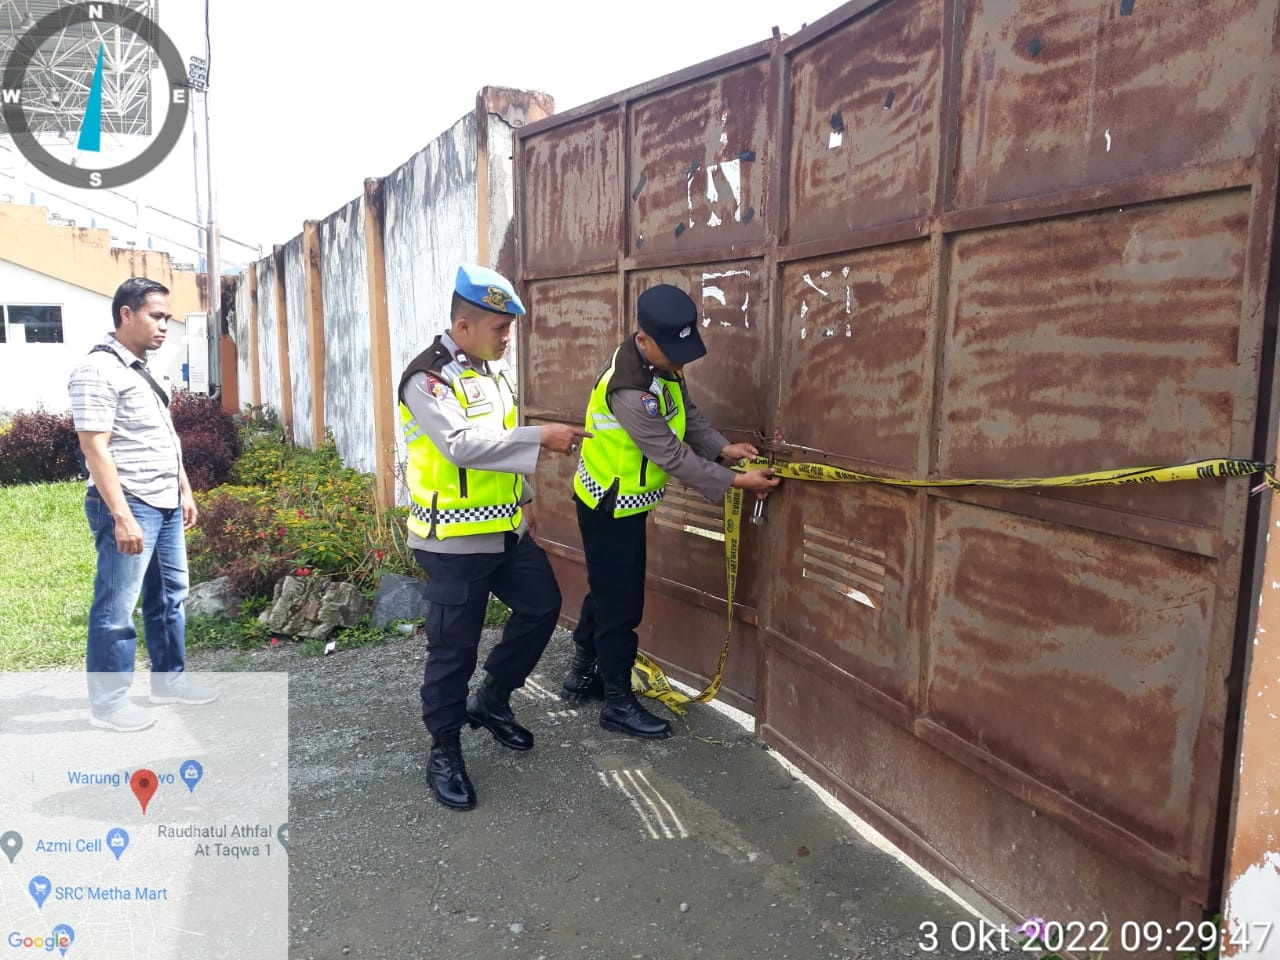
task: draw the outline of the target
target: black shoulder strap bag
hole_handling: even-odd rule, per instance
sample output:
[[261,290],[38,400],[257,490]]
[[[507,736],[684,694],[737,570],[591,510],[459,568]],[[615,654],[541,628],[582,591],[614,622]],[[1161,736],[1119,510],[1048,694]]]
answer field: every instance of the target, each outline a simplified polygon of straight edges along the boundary
[[142,360],[135,360],[132,364],[128,363],[111,347],[100,342],[92,348],[90,353],[99,352],[105,352],[113,354],[123,364],[137,371],[149,384],[160,399],[163,405],[168,409],[170,398],[145,367]]

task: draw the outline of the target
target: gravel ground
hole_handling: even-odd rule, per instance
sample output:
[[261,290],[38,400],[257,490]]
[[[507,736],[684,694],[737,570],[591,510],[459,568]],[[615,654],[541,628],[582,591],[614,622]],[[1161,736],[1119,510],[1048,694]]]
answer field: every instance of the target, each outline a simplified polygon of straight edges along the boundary
[[[423,780],[427,744],[417,703],[425,643],[418,635],[323,657],[302,657],[289,645],[245,655],[204,653],[191,656],[191,669],[282,670],[289,672],[291,746],[290,957],[299,960],[351,957],[474,960],[501,958],[609,960],[681,957],[862,960],[993,955],[952,949],[947,942],[954,925],[979,921],[906,864],[873,843],[756,739],[735,711],[696,706],[667,741],[644,742],[603,730],[591,705],[575,710],[555,697],[571,651],[568,634],[558,630],[530,684],[513,696],[513,708],[538,741],[528,754],[503,749],[485,730],[464,730],[463,752],[480,801],[473,811],[456,812],[436,804]],[[922,949],[920,925],[927,920],[939,925],[941,949]]]

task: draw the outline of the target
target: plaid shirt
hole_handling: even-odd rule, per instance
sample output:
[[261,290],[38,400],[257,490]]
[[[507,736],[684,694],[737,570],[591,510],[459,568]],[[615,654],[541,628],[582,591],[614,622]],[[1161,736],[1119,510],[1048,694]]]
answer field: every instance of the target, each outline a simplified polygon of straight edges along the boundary
[[76,431],[109,432],[109,452],[118,473],[123,491],[159,510],[180,506],[179,472],[181,463],[181,448],[168,411],[145,378],[133,365],[144,363],[116,340],[112,333],[102,341],[111,351],[91,353],[73,372],[68,385]]

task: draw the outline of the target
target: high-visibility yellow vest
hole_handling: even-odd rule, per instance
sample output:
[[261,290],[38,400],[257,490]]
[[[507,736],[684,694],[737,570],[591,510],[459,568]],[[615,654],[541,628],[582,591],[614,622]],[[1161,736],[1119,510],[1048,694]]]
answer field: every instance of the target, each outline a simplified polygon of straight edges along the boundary
[[686,415],[682,385],[678,379],[665,379],[643,360],[632,337],[615,350],[610,362],[597,380],[589,398],[584,427],[594,436],[583,440],[580,458],[573,482],[575,493],[590,508],[595,509],[610,491],[614,492],[613,516],[620,517],[642,513],[655,507],[664,496],[668,474],[645,456],[619,423],[606,402],[610,393],[618,388],[647,390],[655,400],[653,415],[663,417],[677,438],[683,442],[686,424]]
[[404,388],[413,373],[427,373],[444,382],[458,400],[471,423],[493,430],[511,429],[517,425],[516,396],[501,361],[489,365],[496,372],[491,377],[453,359],[439,337],[433,345],[412,361],[401,378],[398,396],[400,421],[408,455],[406,482],[412,503],[406,527],[423,538],[434,535],[437,539],[517,530],[523,518],[520,503],[523,481],[521,475],[505,472],[460,468],[451,463],[423,431],[404,402]]

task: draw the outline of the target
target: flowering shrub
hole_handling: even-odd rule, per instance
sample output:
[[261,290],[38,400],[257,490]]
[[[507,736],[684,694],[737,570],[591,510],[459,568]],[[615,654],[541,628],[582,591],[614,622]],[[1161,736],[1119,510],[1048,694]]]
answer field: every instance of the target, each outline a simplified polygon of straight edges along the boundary
[[[0,430],[0,484],[52,482],[73,479],[82,475],[79,442],[71,414],[39,410],[14,414],[6,429]],[[219,400],[181,390],[174,393],[170,409],[175,429],[181,441],[184,465],[194,490],[206,490],[227,480],[231,466],[242,448],[236,418],[222,410]]]
[[70,414],[37,410],[33,411],[20,411],[13,415],[7,429],[0,433],[0,483],[5,485],[61,481],[75,478],[81,474],[78,458],[79,443]]
[[250,441],[232,470],[232,483],[216,487],[200,499],[201,523],[188,542],[194,578],[228,575],[240,596],[271,595],[275,582],[287,575],[323,575],[372,588],[385,572],[416,573],[417,568],[405,544],[405,510],[377,511],[371,476],[343,466],[331,436],[317,451],[287,445],[261,434]]
[[173,424],[181,440],[184,466],[193,489],[197,491],[207,490],[228,480],[233,463],[241,453],[242,445],[236,418],[222,409],[220,400],[182,390],[174,392],[170,408]]

